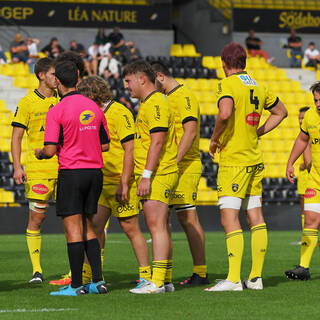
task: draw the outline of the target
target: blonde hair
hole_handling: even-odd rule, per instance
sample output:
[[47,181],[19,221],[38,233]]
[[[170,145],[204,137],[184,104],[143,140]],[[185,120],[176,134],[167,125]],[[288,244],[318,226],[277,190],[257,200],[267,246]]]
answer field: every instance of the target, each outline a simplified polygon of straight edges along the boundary
[[98,76],[90,76],[81,81],[77,87],[78,92],[83,95],[91,99],[95,102],[101,107],[103,104],[112,99],[112,94],[109,85],[105,80]]

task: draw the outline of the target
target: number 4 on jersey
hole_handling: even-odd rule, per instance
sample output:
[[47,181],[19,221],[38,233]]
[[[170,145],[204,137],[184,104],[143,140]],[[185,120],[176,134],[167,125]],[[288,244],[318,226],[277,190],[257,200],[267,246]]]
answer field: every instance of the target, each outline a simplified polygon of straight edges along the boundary
[[256,106],[255,107],[256,110],[259,109],[259,100],[257,96],[253,96],[254,92],[254,90],[252,89],[250,89],[250,103]]

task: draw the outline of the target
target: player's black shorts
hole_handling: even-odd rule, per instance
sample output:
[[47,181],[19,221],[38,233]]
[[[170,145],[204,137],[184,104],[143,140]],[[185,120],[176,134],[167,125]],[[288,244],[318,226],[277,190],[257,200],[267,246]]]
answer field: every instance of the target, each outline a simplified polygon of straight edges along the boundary
[[97,211],[97,206],[102,188],[103,177],[100,169],[72,169],[68,170],[60,170],[58,176],[56,207],[56,212],[58,216],[68,216],[76,214],[95,214]]

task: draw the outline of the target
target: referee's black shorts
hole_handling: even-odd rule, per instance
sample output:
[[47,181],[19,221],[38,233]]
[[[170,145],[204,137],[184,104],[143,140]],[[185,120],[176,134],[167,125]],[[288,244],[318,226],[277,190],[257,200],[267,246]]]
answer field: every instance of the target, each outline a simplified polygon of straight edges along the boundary
[[95,214],[97,211],[97,204],[102,188],[103,177],[100,169],[64,169],[59,171],[58,177],[57,188],[56,210],[57,216],[68,216],[76,214]]

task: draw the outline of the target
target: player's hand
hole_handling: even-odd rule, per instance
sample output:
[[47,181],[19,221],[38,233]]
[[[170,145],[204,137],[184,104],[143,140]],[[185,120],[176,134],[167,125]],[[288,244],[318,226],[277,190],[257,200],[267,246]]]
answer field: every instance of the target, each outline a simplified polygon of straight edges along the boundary
[[150,192],[150,187],[151,183],[149,178],[142,178],[138,186],[137,191],[137,195],[141,197],[142,196],[148,195]]
[[213,160],[214,158],[214,154],[216,153],[217,149],[221,148],[220,147],[220,143],[213,140],[211,140],[209,150],[209,154]]
[[17,184],[22,184],[26,182],[27,181],[27,177],[23,169],[21,167],[14,170],[14,176],[13,176],[16,183]]
[[301,163],[299,167],[299,170],[302,171],[306,169],[306,167],[304,163]]
[[293,185],[294,183],[294,179],[295,177],[294,170],[293,166],[288,164],[287,166],[286,173],[287,178]]
[[120,183],[116,191],[116,200],[121,203],[125,203],[128,202],[128,189],[129,189],[127,184],[124,184]]
[[36,158],[40,160],[42,160],[42,158],[39,158],[39,154],[42,149],[35,149],[34,153]]

